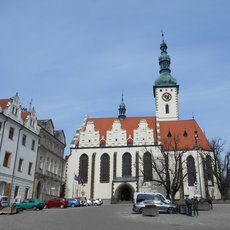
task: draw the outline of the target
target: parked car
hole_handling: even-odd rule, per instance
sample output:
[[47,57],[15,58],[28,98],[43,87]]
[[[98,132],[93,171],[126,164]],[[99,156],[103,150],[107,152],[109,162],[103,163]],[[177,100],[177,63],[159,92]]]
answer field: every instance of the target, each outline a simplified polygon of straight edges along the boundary
[[0,196],[0,207],[5,207],[9,206],[9,200],[8,196]]
[[102,205],[103,203],[102,199],[100,198],[96,198],[98,199],[93,199],[92,202],[93,205],[98,206]]
[[171,203],[171,200],[167,199],[163,194],[156,192],[135,192],[133,198],[133,202],[135,203],[146,200],[160,200],[165,202],[166,203]]
[[145,200],[146,201],[139,202],[133,205],[133,212],[138,213],[142,213],[143,209],[146,205],[150,205],[153,204],[157,206],[160,213],[166,213],[170,214],[177,213],[178,209],[178,205],[173,203],[167,203],[163,201],[159,201]]
[[37,209],[41,210],[43,209],[45,205],[44,201],[43,201],[36,199],[28,199],[24,200],[25,201],[15,203],[14,206],[18,207],[22,209],[30,209],[37,210]]
[[80,200],[81,206],[87,206],[87,198],[85,197],[77,197],[75,198]]
[[81,205],[80,200],[75,198],[67,198],[68,202],[68,207],[80,207]]
[[172,213],[176,213],[178,209],[178,208],[177,204],[174,204],[170,201],[165,198],[164,197],[162,194],[158,193],[136,193],[135,195],[134,193],[133,211],[133,212],[138,213],[142,213],[143,208],[147,205],[152,204],[156,205],[158,208],[160,213],[161,212]]
[[68,200],[65,198],[54,198],[45,202],[45,208],[58,207],[63,208],[67,208],[68,204]]

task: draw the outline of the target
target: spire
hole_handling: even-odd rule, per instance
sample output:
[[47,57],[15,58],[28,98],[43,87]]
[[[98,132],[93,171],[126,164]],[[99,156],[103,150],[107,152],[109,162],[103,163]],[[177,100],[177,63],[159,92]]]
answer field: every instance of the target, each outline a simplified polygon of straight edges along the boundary
[[158,72],[162,73],[166,73],[165,72],[169,74],[171,73],[170,66],[170,61],[171,63],[170,57],[167,53],[167,45],[164,41],[164,35],[163,31],[161,31],[162,35],[162,42],[160,46],[161,52],[161,54],[159,58],[160,71]]
[[123,90],[122,93],[122,98],[121,102],[119,106],[119,116],[118,117],[120,121],[123,121],[126,117],[125,113],[126,111],[126,107],[124,103],[123,96]]
[[177,85],[177,82],[175,78],[171,76],[171,72],[170,65],[171,61],[170,57],[167,53],[167,45],[164,40],[164,35],[163,31],[161,31],[162,39],[162,41],[160,45],[161,54],[159,58],[160,72],[159,70],[160,75],[156,81],[155,82],[155,86],[170,85]]

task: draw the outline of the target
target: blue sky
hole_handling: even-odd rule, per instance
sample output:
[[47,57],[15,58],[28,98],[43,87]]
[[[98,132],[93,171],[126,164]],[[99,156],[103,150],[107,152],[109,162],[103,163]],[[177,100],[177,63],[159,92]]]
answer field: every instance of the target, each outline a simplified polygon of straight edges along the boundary
[[126,116],[155,116],[155,107],[152,89],[154,82],[159,75],[158,58],[160,54],[161,30],[163,29],[171,61],[171,72],[180,85],[179,98],[180,119],[191,119],[193,115],[209,139],[219,137],[227,141],[226,150],[230,151],[230,127],[229,123],[230,105],[230,48],[229,44],[230,0],[189,1],[179,0],[61,0],[0,0],[0,75],[1,83],[0,98],[8,98],[14,96],[18,91],[23,106],[28,108],[31,98],[39,119],[53,119],[55,129],[64,129],[67,142],[66,155],[69,151],[69,146],[77,128],[81,125],[86,114],[90,117],[112,117],[117,116],[122,90],[124,91],[124,99],[127,109]]

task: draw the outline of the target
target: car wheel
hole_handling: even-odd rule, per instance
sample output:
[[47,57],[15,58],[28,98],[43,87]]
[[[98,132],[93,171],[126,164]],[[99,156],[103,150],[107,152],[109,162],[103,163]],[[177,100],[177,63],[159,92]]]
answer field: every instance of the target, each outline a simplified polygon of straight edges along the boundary
[[175,210],[171,207],[169,207],[167,210],[168,215],[169,214],[171,214],[175,213]]
[[143,209],[144,208],[140,208],[139,211],[140,215],[142,213]]
[[62,204],[61,203],[60,208],[64,208],[64,205]]

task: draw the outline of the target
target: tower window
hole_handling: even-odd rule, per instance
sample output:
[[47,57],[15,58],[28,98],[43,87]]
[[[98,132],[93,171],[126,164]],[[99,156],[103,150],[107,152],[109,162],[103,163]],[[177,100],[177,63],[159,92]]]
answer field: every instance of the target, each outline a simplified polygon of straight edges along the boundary
[[165,113],[168,114],[169,114],[169,105],[167,103],[165,106]]

